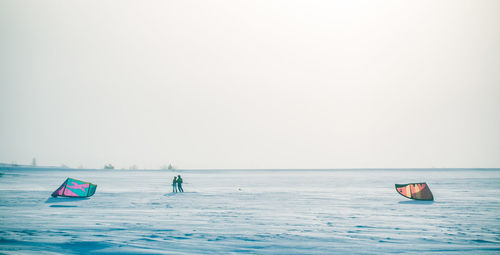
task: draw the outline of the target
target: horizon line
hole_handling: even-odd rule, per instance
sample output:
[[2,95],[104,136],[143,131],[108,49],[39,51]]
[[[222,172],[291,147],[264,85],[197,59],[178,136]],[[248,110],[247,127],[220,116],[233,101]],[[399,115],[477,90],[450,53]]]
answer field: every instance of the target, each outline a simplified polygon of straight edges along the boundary
[[120,170],[137,171],[150,170],[173,171],[216,171],[214,170],[223,171],[228,171],[232,170],[241,171],[251,171],[249,170],[260,171],[267,170],[282,171],[286,170],[290,171],[318,170],[390,170],[430,170],[434,169],[449,170],[500,170],[500,167],[350,167],[328,168],[184,168],[165,169],[159,168],[136,168],[138,169],[120,168],[109,169],[101,168],[79,168],[59,166],[36,166],[30,165],[12,164],[0,163],[0,169],[4,168],[27,169],[47,169],[70,170]]

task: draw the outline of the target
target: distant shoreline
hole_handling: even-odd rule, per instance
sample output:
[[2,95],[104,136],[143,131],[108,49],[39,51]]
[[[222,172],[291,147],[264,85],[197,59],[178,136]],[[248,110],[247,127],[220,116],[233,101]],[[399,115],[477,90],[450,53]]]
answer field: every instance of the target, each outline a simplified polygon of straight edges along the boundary
[[0,164],[0,170],[53,170],[74,171],[78,170],[85,171],[163,171],[174,172],[207,171],[257,171],[255,172],[262,171],[302,171],[382,171],[380,170],[389,171],[459,171],[471,171],[475,170],[482,171],[500,171],[500,168],[424,168],[292,168],[288,169],[284,168],[269,168],[249,169],[251,168],[219,169],[210,168],[204,169],[112,169],[80,168],[63,167],[47,166],[30,166],[26,165],[4,164]]

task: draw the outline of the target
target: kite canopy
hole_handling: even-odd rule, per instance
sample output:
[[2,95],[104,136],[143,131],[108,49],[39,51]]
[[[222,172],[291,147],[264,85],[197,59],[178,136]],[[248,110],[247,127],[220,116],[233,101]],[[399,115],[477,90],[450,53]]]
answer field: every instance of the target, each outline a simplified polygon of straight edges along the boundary
[[52,197],[62,196],[63,197],[88,197],[92,196],[95,192],[97,185],[79,180],[71,178],[67,178],[63,183],[57,190],[52,193]]
[[407,184],[395,184],[395,187],[398,193],[405,197],[409,198],[410,199],[421,200],[425,200],[430,201],[434,200],[433,195],[429,187],[426,183],[411,183]]

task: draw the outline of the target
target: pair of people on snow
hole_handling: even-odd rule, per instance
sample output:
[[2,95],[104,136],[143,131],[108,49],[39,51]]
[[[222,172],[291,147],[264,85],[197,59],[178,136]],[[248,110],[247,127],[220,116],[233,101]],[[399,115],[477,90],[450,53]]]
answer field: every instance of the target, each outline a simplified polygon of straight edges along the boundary
[[174,177],[172,185],[173,185],[173,190],[174,194],[176,192],[183,192],[183,190],[182,185],[183,181],[180,175]]

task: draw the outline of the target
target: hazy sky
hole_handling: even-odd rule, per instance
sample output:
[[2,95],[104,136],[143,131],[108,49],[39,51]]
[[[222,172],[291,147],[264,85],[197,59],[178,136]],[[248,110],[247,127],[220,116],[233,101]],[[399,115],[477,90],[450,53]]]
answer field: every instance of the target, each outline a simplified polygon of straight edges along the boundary
[[101,168],[107,162],[123,169],[135,164],[140,168],[157,168],[171,162],[181,168],[316,168],[401,167],[500,167],[500,1],[461,0],[439,1],[268,1],[185,1],[48,1],[0,0],[0,162],[29,164],[34,156],[40,165],[65,165]]

